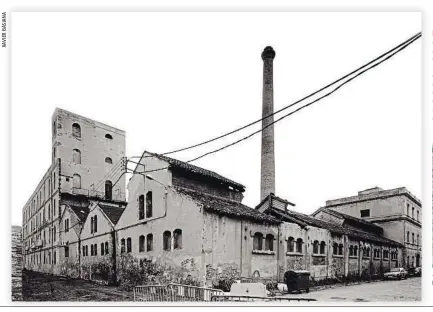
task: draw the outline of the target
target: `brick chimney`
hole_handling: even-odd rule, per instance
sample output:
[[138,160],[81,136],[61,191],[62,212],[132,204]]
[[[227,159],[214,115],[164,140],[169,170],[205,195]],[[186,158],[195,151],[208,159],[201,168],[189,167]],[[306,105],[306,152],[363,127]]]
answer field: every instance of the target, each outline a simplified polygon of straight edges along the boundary
[[[274,126],[272,125],[262,131],[261,160],[261,201],[271,193],[275,193],[275,167],[274,144]],[[264,63],[263,70],[263,84],[262,107],[262,118],[274,112],[273,105],[273,61],[275,57],[275,52],[272,47],[267,46],[261,54]],[[262,120],[262,128],[268,125],[274,121],[273,115]]]

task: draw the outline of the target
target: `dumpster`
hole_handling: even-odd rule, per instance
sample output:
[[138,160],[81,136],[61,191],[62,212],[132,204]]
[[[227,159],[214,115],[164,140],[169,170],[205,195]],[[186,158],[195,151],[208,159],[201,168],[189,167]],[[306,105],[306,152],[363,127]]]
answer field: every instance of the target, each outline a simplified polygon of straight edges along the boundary
[[309,286],[310,272],[305,270],[290,270],[285,272],[284,276],[284,280],[287,286],[288,293],[292,292],[297,291],[295,292],[301,293],[301,290],[305,290],[308,294],[309,290]]

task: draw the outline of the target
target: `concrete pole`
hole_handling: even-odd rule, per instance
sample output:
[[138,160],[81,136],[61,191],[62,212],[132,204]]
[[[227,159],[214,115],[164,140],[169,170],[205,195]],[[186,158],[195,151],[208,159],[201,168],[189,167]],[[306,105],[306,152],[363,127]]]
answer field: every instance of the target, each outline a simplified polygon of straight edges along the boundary
[[[274,126],[272,125],[262,131],[261,158],[261,201],[271,193],[275,193],[275,167],[274,144]],[[272,47],[268,46],[264,50],[261,55],[264,63],[263,70],[263,83],[262,106],[262,118],[274,112],[273,105],[273,61],[275,57],[275,52]],[[262,128],[267,126],[273,122],[274,120],[273,116],[265,118],[262,122]]]

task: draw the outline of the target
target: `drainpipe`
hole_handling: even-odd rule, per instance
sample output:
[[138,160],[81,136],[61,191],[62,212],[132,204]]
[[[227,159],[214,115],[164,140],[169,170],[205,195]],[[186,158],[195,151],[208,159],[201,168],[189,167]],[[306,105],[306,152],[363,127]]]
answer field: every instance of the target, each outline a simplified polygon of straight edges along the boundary
[[241,279],[242,275],[242,262],[243,246],[243,235],[244,237],[243,230],[244,232],[243,227],[243,220],[241,220],[240,237],[240,276],[239,276]]
[[279,281],[279,269],[280,253],[279,254],[280,248],[280,224],[278,224],[278,228],[277,241],[277,262],[276,279],[277,284]]

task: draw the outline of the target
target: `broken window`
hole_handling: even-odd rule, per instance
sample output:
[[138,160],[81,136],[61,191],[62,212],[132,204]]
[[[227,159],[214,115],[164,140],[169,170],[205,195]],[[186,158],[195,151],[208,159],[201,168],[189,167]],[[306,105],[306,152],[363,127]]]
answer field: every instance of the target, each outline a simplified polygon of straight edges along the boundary
[[139,237],[139,252],[144,252],[145,250],[144,251],[145,241],[145,237],[146,236],[142,235],[140,236]]
[[272,234],[267,234],[265,240],[265,250],[272,251],[273,251],[274,237]]
[[153,206],[152,199],[152,191],[150,191],[146,193],[146,218],[151,218],[152,216],[152,204]]
[[289,237],[287,243],[287,252],[294,252],[294,239],[293,237]]
[[125,239],[121,239],[121,253],[122,255],[125,251]]
[[77,123],[73,123],[72,126],[72,136],[76,138],[81,138],[81,128],[79,124]]
[[139,198],[139,220],[144,219],[145,215],[144,214],[144,195],[140,195]]
[[127,252],[130,253],[132,248],[131,238],[129,238],[131,237],[127,238]]
[[76,164],[81,164],[81,154],[80,150],[77,149],[73,149],[73,162]]
[[316,239],[313,243],[313,254],[319,254],[319,243]]
[[163,250],[166,251],[170,251],[171,249],[171,232],[169,231],[165,231],[163,234]]
[[360,211],[361,217],[361,218],[365,217],[369,217],[370,215],[370,210],[368,209],[364,209]]
[[296,252],[301,253],[302,253],[302,249],[303,241],[301,238],[298,238],[296,242]]
[[182,230],[178,229],[176,229],[173,233],[173,240],[174,238],[173,247],[175,249],[181,249],[182,247]]
[[257,231],[254,235],[253,240],[253,250],[262,250],[263,236],[263,234],[262,234],[258,232]]
[[153,234],[148,234],[147,237],[147,250],[148,252],[153,250]]
[[333,255],[337,255],[338,253],[338,244],[337,243],[333,243]]
[[320,254],[325,254],[326,244],[323,240],[320,244]]
[[112,198],[112,182],[107,180],[105,183],[105,199],[111,200]]

